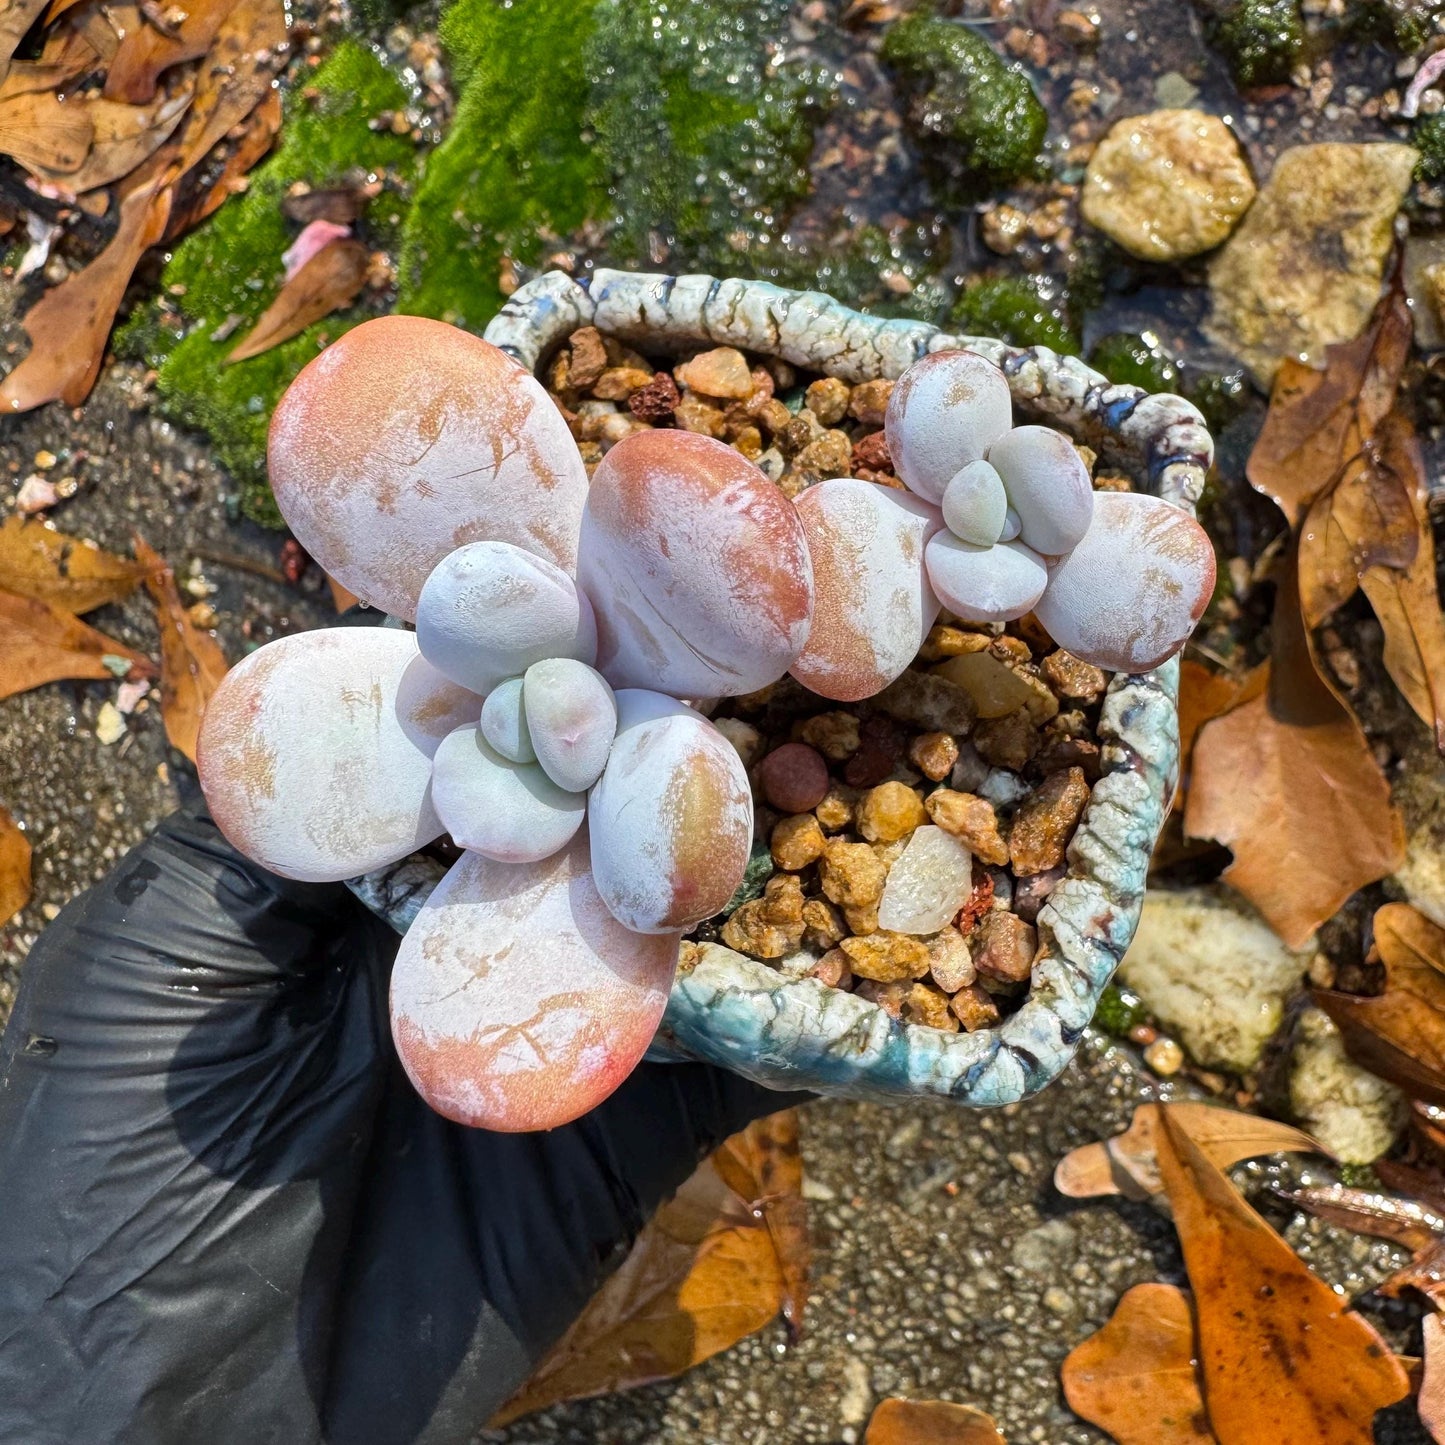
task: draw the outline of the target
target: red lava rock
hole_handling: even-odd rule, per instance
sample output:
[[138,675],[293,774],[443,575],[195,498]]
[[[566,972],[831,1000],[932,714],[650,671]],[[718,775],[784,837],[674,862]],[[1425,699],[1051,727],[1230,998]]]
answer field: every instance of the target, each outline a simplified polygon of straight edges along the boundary
[[876,715],[862,719],[859,728],[859,747],[843,768],[844,780],[851,786],[861,788],[873,787],[884,781],[894,771],[906,748],[905,736],[900,728],[888,718]]
[[957,928],[966,938],[974,931],[980,919],[992,910],[995,890],[993,877],[985,866],[975,859],[972,871],[972,890],[956,921]]
[[287,582],[293,585],[298,584],[310,565],[312,559],[299,542],[294,538],[289,538],[283,543],[280,554],[280,562],[281,570]]
[[767,755],[759,766],[759,782],[765,798],[771,805],[788,814],[811,812],[826,796],[829,785],[828,765],[816,749],[801,743],[786,743]]
[[971,942],[971,950],[975,967],[979,974],[1010,984],[1021,983],[1028,980],[1037,946],[1036,928],[1007,910],[996,909],[990,911],[980,922],[975,936]]
[[671,417],[681,399],[681,394],[672,376],[665,372],[656,372],[651,382],[632,393],[628,398],[627,404],[632,414],[642,420],[657,421]]
[[861,467],[880,472],[892,473],[892,459],[888,446],[885,432],[879,431],[854,441],[852,448],[852,458],[855,467]]

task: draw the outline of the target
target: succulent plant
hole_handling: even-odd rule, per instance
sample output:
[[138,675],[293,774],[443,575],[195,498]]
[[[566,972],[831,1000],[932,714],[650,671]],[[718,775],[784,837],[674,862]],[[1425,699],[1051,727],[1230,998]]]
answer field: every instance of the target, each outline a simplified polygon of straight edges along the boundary
[[1087,467],[1067,435],[1040,425],[1014,426],[1008,382],[995,364],[972,351],[948,350],[931,354],[908,368],[891,393],[885,427],[890,455],[907,492],[858,493],[854,480],[826,480],[797,499],[812,552],[816,591],[814,627],[792,674],[814,691],[838,700],[856,700],[884,687],[902,672],[943,605],[965,621],[999,623],[1035,612],[1057,643],[1087,663],[1133,674],[1156,667],[1182,646],[1212,594],[1216,566],[1208,536],[1191,517],[1150,494],[1094,492]]

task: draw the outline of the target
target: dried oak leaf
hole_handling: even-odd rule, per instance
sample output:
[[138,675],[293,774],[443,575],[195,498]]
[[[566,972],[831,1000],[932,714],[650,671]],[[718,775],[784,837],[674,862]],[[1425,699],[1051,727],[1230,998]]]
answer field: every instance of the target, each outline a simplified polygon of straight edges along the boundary
[[[519,1391],[489,1423],[494,1429],[556,1402],[622,1390],[676,1375],[761,1328],[777,1315],[788,1287],[771,1231],[751,1201],[725,1183],[714,1156],[703,1164],[646,1227],[621,1267],[612,1275]],[[731,1150],[734,1163],[748,1155],[751,1146]],[[750,1180],[748,1194],[758,1197],[757,1180]]]
[[0,805],[0,925],[5,925],[29,902],[32,890],[31,858],[32,852],[29,840],[4,807]]
[[1355,1445],[1370,1438],[1375,1412],[1407,1395],[1407,1373],[1373,1328],[1306,1267],[1285,1242],[1248,1204],[1182,1125],[1166,1109],[1156,1139],[1159,1172],[1172,1209],[1195,1302],[1205,1401],[1213,1430],[1224,1441],[1269,1440],[1274,1445]]
[[9,0],[0,10],[0,83],[5,80],[15,51],[45,6],[47,0]]
[[1066,1197],[1081,1198],[1120,1194],[1139,1201],[1159,1193],[1162,1189],[1154,1147],[1161,1111],[1166,1108],[1217,1166],[1225,1169],[1248,1158],[1276,1152],[1326,1152],[1314,1139],[1294,1127],[1250,1114],[1211,1105],[1183,1102],[1165,1105],[1147,1104],[1137,1106],[1128,1129],[1110,1140],[1079,1146],[1064,1156],[1055,1168],[1054,1185]]
[[52,604],[71,614],[82,614],[129,595],[145,577],[145,566],[110,553],[90,542],[61,533],[46,524],[12,515],[0,523],[0,572],[10,591]]
[[0,101],[0,155],[8,155],[26,167],[51,176],[78,170],[86,159],[92,143],[93,125],[85,106],[61,101],[53,92],[36,91],[22,94]]
[[207,703],[227,671],[225,657],[213,636],[192,624],[178,595],[172,570],[138,535],[134,541],[137,560],[146,567],[145,582],[155,604],[161,636],[161,709],[167,739],[194,763],[201,720]]
[[184,17],[169,33],[153,23],[138,23],[128,29],[108,67],[104,95],[107,100],[139,105],[152,101],[159,77],[169,67],[206,55],[225,19],[236,6],[237,0],[187,0]]
[[900,1398],[882,1400],[871,1415],[862,1445],[1007,1445],[994,1420],[983,1411],[971,1406],[941,1401],[917,1401]]
[[66,26],[48,37],[38,59],[27,61],[13,61],[0,87],[0,101],[35,92],[65,90],[99,66],[101,58],[84,35]]
[[1445,1228],[1445,1220],[1417,1200],[1404,1199],[1377,1191],[1360,1189],[1340,1184],[1286,1190],[1285,1195],[1292,1203],[1335,1225],[1390,1240],[1416,1252],[1431,1247]]
[[1445,1106],[1445,931],[1408,904],[1392,903],[1382,906],[1374,916],[1375,945],[1385,969],[1386,985],[1383,993],[1371,998],[1333,991],[1316,991],[1316,1000],[1340,1028],[1349,1055],[1372,1072],[1401,1086],[1413,1097]]
[[180,123],[191,102],[191,91],[183,90],[172,96],[162,95],[149,105],[124,104],[101,98],[72,102],[90,121],[94,138],[88,154],[79,167],[65,173],[36,164],[28,167],[42,179],[76,196],[125,178],[164,144]]
[[157,673],[150,659],[82,622],[68,612],[46,602],[0,590],[0,699],[61,679],[107,679],[122,675],[151,678]]
[[1316,497],[1333,482],[1345,462],[1354,457],[1392,409],[1399,379],[1412,339],[1414,323],[1398,279],[1379,302],[1366,329],[1352,341],[1327,347],[1323,371],[1287,358],[1277,374],[1265,423],[1246,466],[1250,484],[1280,505],[1294,528]]
[[1438,1314],[1427,1315],[1423,1321],[1422,1358],[1423,1369],[1418,1398],[1418,1411],[1421,1422],[1436,1442],[1445,1441],[1445,1318]]
[[1184,827],[1189,836],[1214,838],[1235,854],[1224,879],[1250,899],[1287,945],[1298,950],[1354,891],[1395,871],[1404,855],[1403,824],[1391,802],[1389,785],[1356,718],[1319,672],[1301,616],[1293,562],[1280,582],[1275,603],[1271,659],[1261,688],[1247,693],[1239,706],[1203,726],[1196,741]]
[[1186,1292],[1164,1283],[1145,1283],[1133,1287],[1121,1297],[1109,1322],[1065,1357],[1060,1376],[1067,1404],[1076,1414],[1110,1434],[1119,1445],[1218,1445],[1204,1406],[1192,1301]]
[[203,178],[200,168],[192,171],[177,187],[176,196],[163,240],[179,238],[212,213],[229,197],[246,189],[248,173],[265,157],[281,127],[282,111],[280,93],[272,90],[240,124],[240,136],[228,140],[219,172],[212,176],[209,165]]
[[350,304],[366,284],[370,254],[363,242],[353,239],[331,241],[307,261],[283,287],[252,329],[225,358],[228,364],[256,357],[299,334],[316,321]]
[[1216,671],[1190,659],[1181,661],[1178,698],[1180,776],[1175,799],[1176,808],[1187,792],[1193,748],[1199,732],[1206,722],[1224,714],[1237,704],[1251,683],[1250,678],[1238,678]]
[[1445,626],[1436,579],[1436,556],[1427,505],[1428,496],[1423,459],[1417,438],[1404,420],[1392,417],[1382,432],[1381,443],[1405,483],[1418,544],[1411,562],[1405,567],[1372,566],[1360,577],[1360,584],[1384,631],[1384,666],[1413,710],[1434,732],[1437,750],[1445,754]]

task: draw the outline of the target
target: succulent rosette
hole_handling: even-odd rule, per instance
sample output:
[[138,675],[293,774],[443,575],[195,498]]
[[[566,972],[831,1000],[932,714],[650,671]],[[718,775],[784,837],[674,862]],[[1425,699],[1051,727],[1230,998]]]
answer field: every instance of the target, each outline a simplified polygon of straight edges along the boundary
[[268,461],[278,504],[299,541],[344,586],[416,628],[335,628],[284,637],[257,650],[230,672],[207,708],[199,754],[200,778],[217,824],[241,851],[284,877],[338,882],[392,863],[448,832],[465,852],[419,912],[402,943],[392,978],[392,1026],[401,1060],[418,1090],[439,1112],[464,1123],[511,1131],[554,1127],[591,1109],[628,1075],[650,1043],[662,1015],[684,932],[722,909],[741,882],[753,837],[752,789],[736,749],[685,701],[751,692],[781,678],[803,650],[813,615],[814,581],[803,525],[791,502],[739,453],[717,441],[677,431],[641,432],[612,448],[590,481],[564,419],[536,379],[492,345],[444,323],[394,316],[358,326],[307,366],[273,416]]
[[891,392],[885,424],[889,453],[906,492],[849,479],[824,480],[797,498],[815,569],[817,621],[792,674],[815,692],[841,701],[867,698],[888,684],[913,660],[943,606],[968,622],[1002,623],[1033,612],[1059,646],[1106,670],[1136,674],[1158,666],[1182,647],[1212,595],[1216,566],[1208,536],[1192,517],[1158,497],[1136,492],[1094,492],[1087,467],[1068,436],[1046,426],[1014,426],[1009,386],[998,366],[972,351],[936,351],[909,368]]

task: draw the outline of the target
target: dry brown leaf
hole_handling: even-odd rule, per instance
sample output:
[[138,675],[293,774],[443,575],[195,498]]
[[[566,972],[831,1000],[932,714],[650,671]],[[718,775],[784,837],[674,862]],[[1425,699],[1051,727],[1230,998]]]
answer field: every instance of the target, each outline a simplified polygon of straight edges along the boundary
[[327,244],[288,280],[255,325],[226,357],[227,364],[253,358],[301,333],[314,322],[350,304],[366,284],[370,255],[364,243],[354,239],[341,239]]
[[1184,659],[1180,666],[1179,697],[1179,780],[1176,791],[1175,806],[1179,806],[1187,792],[1193,748],[1199,732],[1206,722],[1224,714],[1239,703],[1245,690],[1254,683],[1253,677],[1238,678],[1216,671],[1190,659]]
[[1189,1295],[1172,1285],[1145,1282],[1124,1293],[1107,1324],[1067,1355],[1060,1374],[1068,1406],[1078,1415],[1109,1433],[1119,1445],[1218,1445],[1203,1404],[1193,1307]]
[[1414,560],[1404,570],[1372,566],[1360,579],[1361,585],[1384,631],[1384,661],[1389,674],[1414,711],[1434,732],[1437,750],[1445,754],[1445,627],[1436,580],[1436,555],[1427,507],[1428,495],[1420,443],[1403,419],[1387,433],[1393,463],[1405,479],[1418,539]]
[[170,35],[151,23],[142,23],[127,32],[109,66],[104,91],[105,99],[136,105],[145,104],[154,98],[160,74],[172,66],[204,56],[209,49],[221,25],[236,4],[236,0],[187,0],[185,15]]
[[15,51],[45,6],[47,0],[8,0],[0,9],[0,83],[5,80]]
[[0,926],[7,924],[30,900],[32,889],[32,848],[27,837],[4,807],[0,805]]
[[1226,1177],[1166,1109],[1155,1141],[1160,1175],[1169,1199],[1195,1301],[1205,1400],[1213,1429],[1222,1441],[1270,1441],[1274,1445],[1356,1445],[1369,1440],[1376,1411],[1406,1396],[1408,1375],[1369,1323],[1345,1309],[1345,1301],[1312,1273],[1273,1229],[1245,1202]]
[[198,736],[206,705],[228,669],[224,656],[216,640],[191,622],[177,593],[173,573],[160,556],[137,536],[134,543],[137,560],[146,567],[146,585],[155,603],[161,637],[161,709],[168,741],[194,763]]
[[39,165],[30,167],[38,176],[75,196],[112,183],[127,176],[164,144],[180,123],[191,101],[190,90],[183,90],[173,96],[162,95],[150,105],[130,105],[99,98],[86,101],[82,107],[93,128],[93,143],[82,165],[65,174]]
[[1445,1222],[1420,1202],[1338,1184],[1287,1190],[1285,1197],[1298,1206],[1323,1219],[1345,1228],[1391,1240],[1417,1252],[1434,1244]]
[[891,1397],[879,1403],[868,1423],[863,1445],[1007,1445],[994,1420],[983,1411],[971,1406],[941,1401],[917,1401]]
[[1404,856],[1403,824],[1391,803],[1389,786],[1356,718],[1318,671],[1301,617],[1292,559],[1277,590],[1267,688],[1203,727],[1196,741],[1184,827],[1189,836],[1212,838],[1232,849],[1234,857],[1224,879],[1250,899],[1287,945],[1298,950],[1354,891],[1393,872]]
[[1316,497],[1334,480],[1345,462],[1354,457],[1392,409],[1400,374],[1411,343],[1414,324],[1398,278],[1377,306],[1367,329],[1352,341],[1327,347],[1323,371],[1287,358],[1277,374],[1266,419],[1246,468],[1252,486],[1278,503],[1294,528]]
[[785,1287],[781,1311],[794,1338],[799,1334],[806,1305],[811,1254],[805,1202],[802,1196],[803,1171],[797,1110],[787,1110],[757,1121],[721,1145],[713,1159],[720,1175],[768,1229],[779,1260]]
[[1347,1051],[1361,1066],[1403,1087],[1410,1096],[1445,1106],[1445,931],[1406,903],[1392,903],[1382,906],[1374,916],[1375,943],[1386,972],[1386,990],[1374,998],[1324,990],[1315,992],[1316,1000],[1341,1030]]
[[126,596],[140,584],[147,570],[140,564],[107,552],[90,542],[61,533],[46,524],[12,515],[0,523],[0,574],[10,591],[52,604],[72,614],[82,614]]
[[38,91],[21,94],[0,102],[0,155],[8,155],[28,168],[50,174],[75,172],[86,159],[92,142],[93,126],[86,107],[77,102],[64,102],[51,92]]
[[0,100],[8,100],[16,96],[41,91],[62,91],[100,65],[100,57],[81,32],[66,27],[47,39],[40,57],[33,61],[13,61],[0,88]]
[[1419,1388],[1418,1409],[1421,1422],[1437,1445],[1445,1445],[1445,1319],[1438,1314],[1429,1314],[1423,1320],[1422,1377]]
[[242,134],[229,144],[219,174],[203,184],[196,169],[177,187],[177,193],[164,239],[171,240],[184,234],[208,216],[232,195],[245,190],[249,172],[268,152],[281,125],[282,111],[280,93],[272,90],[242,123]]
[[[488,1422],[495,1428],[559,1401],[611,1392],[674,1376],[761,1328],[778,1314],[787,1286],[772,1235],[761,1213],[724,1181],[715,1157],[705,1162],[647,1226],[619,1270],[612,1275],[519,1392]],[[753,1146],[726,1147],[731,1174],[754,1152]]]
[[117,676],[128,661],[130,677],[155,677],[156,669],[148,658],[83,623],[69,613],[47,603],[0,590],[0,699],[61,679],[107,679]]
[[[1120,1194],[1139,1201],[1162,1191],[1154,1146],[1161,1105],[1146,1104],[1136,1107],[1128,1130],[1106,1141],[1081,1146],[1067,1153],[1055,1168],[1054,1183],[1059,1192],[1074,1199]],[[1211,1105],[1181,1102],[1166,1107],[1214,1163],[1223,1169],[1250,1158],[1277,1152],[1326,1152],[1314,1139],[1294,1127],[1254,1115]]]

